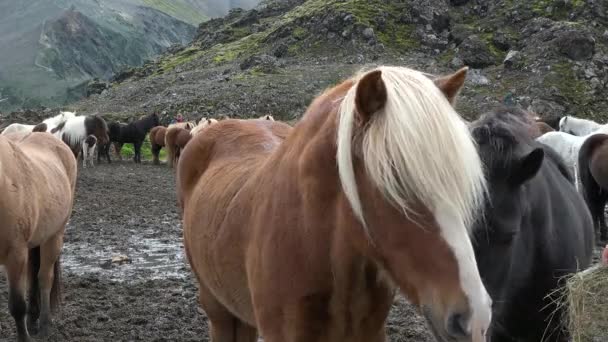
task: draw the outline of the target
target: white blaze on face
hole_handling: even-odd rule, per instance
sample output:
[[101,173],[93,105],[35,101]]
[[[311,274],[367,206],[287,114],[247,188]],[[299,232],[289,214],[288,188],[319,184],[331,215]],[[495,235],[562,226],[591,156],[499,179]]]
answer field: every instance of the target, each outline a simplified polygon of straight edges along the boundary
[[467,229],[464,225],[462,218],[458,217],[455,210],[440,206],[435,211],[435,218],[440,228],[442,236],[450,247],[456,258],[459,269],[460,286],[467,297],[470,307],[472,316],[468,328],[472,333],[473,341],[478,342],[485,341],[485,336],[491,321],[491,308],[492,302],[482,282],[477,266],[472,246]]

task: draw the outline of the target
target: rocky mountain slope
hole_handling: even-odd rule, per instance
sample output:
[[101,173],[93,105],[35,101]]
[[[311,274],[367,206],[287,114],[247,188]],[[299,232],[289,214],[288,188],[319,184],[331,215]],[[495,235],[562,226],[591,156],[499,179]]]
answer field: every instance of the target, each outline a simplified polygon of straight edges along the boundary
[[607,4],[596,0],[320,0],[273,0],[249,11],[232,11],[228,16],[201,24],[195,39],[189,46],[175,50],[153,61],[115,76],[112,87],[69,107],[84,113],[98,113],[113,117],[128,117],[154,111],[184,111],[191,116],[249,116],[270,113],[282,119],[292,119],[301,115],[312,98],[325,88],[354,73],[362,67],[381,63],[405,65],[436,74],[452,71],[464,65],[472,68],[457,108],[469,118],[499,102],[518,104],[543,116],[577,115],[607,122],[608,42]]
[[[38,103],[49,105],[62,104],[84,94],[84,83],[93,78],[107,79],[112,75],[127,66],[139,65],[176,44],[182,45],[190,42],[195,35],[197,25],[210,17],[227,14],[226,1],[214,0],[33,0],[28,1],[6,0],[0,3],[0,78],[0,110],[23,106],[31,107]],[[235,1],[234,6],[241,3],[248,8],[257,0]]]

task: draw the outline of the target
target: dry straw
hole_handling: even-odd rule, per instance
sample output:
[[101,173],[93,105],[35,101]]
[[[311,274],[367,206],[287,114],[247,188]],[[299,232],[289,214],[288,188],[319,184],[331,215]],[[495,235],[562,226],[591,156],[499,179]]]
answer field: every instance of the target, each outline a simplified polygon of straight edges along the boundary
[[561,305],[567,305],[568,309],[563,318],[571,333],[573,342],[601,342],[608,341],[608,267],[603,265],[596,265],[588,269],[575,274],[568,278],[562,292]]

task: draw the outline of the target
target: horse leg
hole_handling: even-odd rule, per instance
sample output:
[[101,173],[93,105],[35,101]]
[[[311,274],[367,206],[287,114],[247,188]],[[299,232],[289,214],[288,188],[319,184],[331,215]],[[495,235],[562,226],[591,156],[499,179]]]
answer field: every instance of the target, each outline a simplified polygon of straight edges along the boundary
[[88,155],[86,144],[83,144],[82,156],[83,168],[85,168],[87,167],[87,163]]
[[160,150],[160,146],[159,146],[155,144],[151,144],[151,148],[153,156],[153,164],[155,165],[159,165],[160,163],[159,158]]
[[114,144],[115,152],[119,160],[122,161],[121,151],[122,147],[123,144],[121,143],[115,142]]
[[15,249],[9,257],[5,266],[9,285],[9,310],[16,323],[17,332],[18,336],[17,340],[20,342],[29,342],[30,338],[26,323],[27,304],[26,302],[25,295],[27,280],[27,263],[28,261],[27,248]]
[[141,163],[141,153],[142,141],[141,141],[134,143],[135,156],[134,159],[136,163]]
[[606,224],[605,215],[605,206],[608,199],[608,194],[602,194],[601,198],[598,202],[597,205],[597,218],[599,222],[600,241],[604,241],[608,240],[608,229]]
[[111,163],[110,152],[111,143],[109,142],[103,147],[104,153],[104,155],[105,153],[108,164],[110,164]]
[[199,302],[209,320],[210,330],[211,342],[256,342],[258,338],[256,329],[241,321],[235,317],[224,307],[220,304],[199,280]]
[[59,289],[61,278],[60,274],[55,274],[55,270],[59,273],[59,259],[63,243],[63,230],[41,245],[40,256],[40,270],[38,276],[40,287],[41,304],[39,336],[47,336],[51,320],[51,308],[56,305],[59,300]]

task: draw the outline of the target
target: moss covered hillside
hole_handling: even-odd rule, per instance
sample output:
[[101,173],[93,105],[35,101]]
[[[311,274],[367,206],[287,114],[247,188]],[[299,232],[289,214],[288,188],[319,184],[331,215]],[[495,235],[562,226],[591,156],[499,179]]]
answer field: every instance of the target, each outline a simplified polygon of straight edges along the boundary
[[97,112],[118,117],[163,110],[171,113],[182,110],[193,116],[221,116],[245,117],[269,113],[286,120],[297,118],[316,94],[365,66],[382,63],[405,65],[436,74],[452,71],[464,65],[472,68],[459,104],[459,111],[472,118],[498,102],[516,103],[545,117],[572,114],[607,122],[608,12],[603,2],[582,0],[450,0],[274,0],[264,2],[254,10],[232,10],[228,16],[200,24],[194,41],[138,68],[129,69],[115,76],[110,88],[73,105],[71,109],[86,113]]

